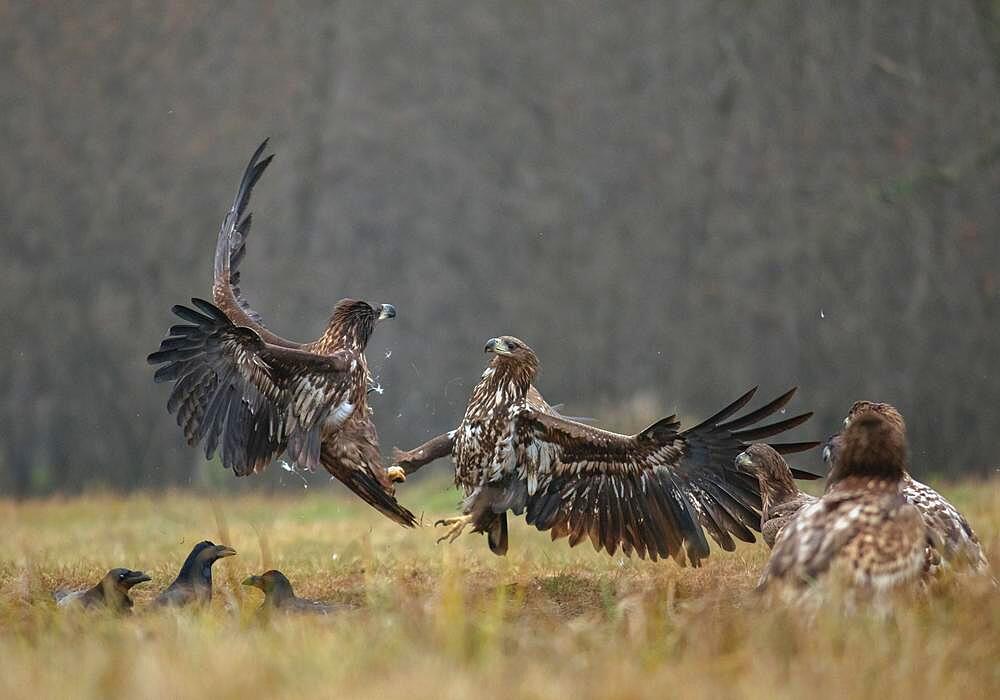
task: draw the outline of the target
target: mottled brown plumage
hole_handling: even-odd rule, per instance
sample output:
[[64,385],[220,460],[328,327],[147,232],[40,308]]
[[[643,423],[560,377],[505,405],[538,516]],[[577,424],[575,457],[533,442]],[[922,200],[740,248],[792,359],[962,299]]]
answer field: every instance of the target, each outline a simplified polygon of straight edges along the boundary
[[[751,543],[760,524],[760,499],[756,478],[735,468],[733,462],[748,440],[766,438],[801,424],[812,414],[805,414],[760,427],[750,427],[785,406],[794,390],[741,418],[731,418],[752,398],[753,390],[696,427],[682,431],[675,416],[663,419],[636,435],[624,435],[603,430],[560,416],[531,385],[539,368],[537,356],[521,339],[505,336],[489,340],[485,349],[494,355],[473,392],[459,427],[408,452],[395,452],[395,463],[408,473],[439,457],[451,454],[455,465],[455,482],[466,494],[461,517],[438,522],[453,525],[446,537],[453,540],[467,525],[487,535],[491,550],[502,555],[507,549],[507,511],[525,515],[527,522],[557,538],[567,537],[571,547],[588,538],[596,549],[655,559],[668,556],[697,565],[710,552],[702,527],[726,550],[735,549],[734,537]],[[818,443],[775,445],[781,452],[808,449]]]
[[[914,479],[906,469],[902,481],[902,492],[907,501],[918,508],[925,524],[932,533],[926,559],[931,573],[937,573],[942,565],[961,572],[969,570],[985,574],[989,572],[989,565],[978,537],[963,514],[936,490]],[[854,403],[845,419],[845,426],[849,426],[857,416],[870,412],[876,413],[895,426],[902,434],[906,436],[906,423],[900,412],[890,404],[863,400]],[[824,451],[824,459],[834,468],[839,460],[843,441],[842,432],[830,438]]]
[[762,538],[768,546],[773,548],[776,539],[787,524],[795,519],[804,508],[815,502],[817,498],[799,490],[792,475],[792,471],[780,453],[765,443],[754,443],[736,457],[736,466],[754,475],[758,481],[762,500],[761,517],[761,530]]
[[869,596],[881,596],[889,592],[914,587],[921,577],[928,534],[918,510],[906,501],[901,492],[907,457],[905,434],[891,421],[875,412],[861,413],[844,431],[839,460],[830,474],[826,493],[816,502],[808,506],[782,532],[776,542],[761,578],[761,587],[778,586],[795,591],[818,582]]
[[176,306],[172,310],[187,323],[173,326],[157,351],[148,356],[149,363],[162,365],[154,375],[155,382],[174,382],[167,408],[175,415],[189,445],[203,444],[207,459],[219,449],[223,465],[239,476],[258,472],[283,454],[295,465],[311,471],[321,466],[382,513],[401,524],[411,526],[416,522],[411,513],[395,501],[393,484],[383,464],[366,394],[370,377],[364,352],[377,321],[395,316],[395,309],[386,303],[375,307],[361,300],[345,299],[337,302],[325,331],[317,340],[307,343],[293,343],[271,332],[245,300],[240,288],[239,264],[244,255],[252,217],[246,211],[252,189],[274,156],[260,160],[267,141],[253,155],[244,175],[235,201],[219,232],[214,269],[213,302],[193,298],[192,307]]

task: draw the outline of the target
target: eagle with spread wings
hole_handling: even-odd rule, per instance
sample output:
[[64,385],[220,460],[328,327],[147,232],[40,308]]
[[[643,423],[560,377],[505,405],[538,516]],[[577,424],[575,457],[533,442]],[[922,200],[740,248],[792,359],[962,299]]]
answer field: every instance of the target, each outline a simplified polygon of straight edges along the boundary
[[393,474],[384,468],[367,398],[370,376],[364,352],[377,322],[396,316],[392,304],[372,305],[355,299],[338,300],[324,334],[309,343],[290,342],[270,331],[246,300],[240,288],[240,268],[253,218],[247,210],[252,189],[274,157],[261,158],[268,143],[266,139],[253,155],[245,170],[234,202],[220,229],[215,255],[212,302],[194,297],[190,306],[176,305],[172,310],[184,323],[171,326],[158,351],[147,356],[150,364],[159,365],[153,380],[174,383],[167,404],[191,447],[202,443],[207,460],[219,451],[223,465],[239,477],[258,472],[280,456],[309,471],[321,466],[374,508],[403,526],[413,526],[416,518],[395,500]]
[[[734,550],[734,538],[751,543],[760,527],[761,496],[755,475],[739,470],[733,462],[749,441],[771,437],[804,423],[812,414],[806,413],[761,426],[751,427],[783,408],[793,395],[794,389],[756,410],[734,419],[755,393],[753,389],[702,423],[683,431],[676,416],[665,417],[634,436],[603,430],[559,415],[532,385],[540,365],[537,356],[521,339],[505,336],[489,340],[484,351],[494,354],[473,392],[459,427],[407,452],[396,450],[392,462],[408,474],[438,458],[450,455],[455,463],[455,482],[465,493],[462,516],[437,522],[451,527],[442,539],[452,541],[468,526],[487,535],[490,549],[503,556],[508,548],[507,511],[525,515],[528,523],[556,538],[567,537],[571,547],[589,538],[596,550],[650,558],[669,557],[696,565],[710,553],[703,527],[723,549]],[[793,453],[816,447],[819,442],[773,444],[780,453]],[[798,478],[819,478],[797,470]]]

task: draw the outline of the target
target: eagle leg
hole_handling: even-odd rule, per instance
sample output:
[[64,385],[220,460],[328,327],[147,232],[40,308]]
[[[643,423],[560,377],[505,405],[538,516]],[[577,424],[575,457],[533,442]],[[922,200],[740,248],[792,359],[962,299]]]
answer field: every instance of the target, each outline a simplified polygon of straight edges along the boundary
[[461,535],[465,527],[473,521],[474,515],[464,515],[456,517],[437,520],[434,526],[439,526],[443,525],[450,526],[444,535],[437,540],[438,544],[443,541],[454,542],[457,537]]

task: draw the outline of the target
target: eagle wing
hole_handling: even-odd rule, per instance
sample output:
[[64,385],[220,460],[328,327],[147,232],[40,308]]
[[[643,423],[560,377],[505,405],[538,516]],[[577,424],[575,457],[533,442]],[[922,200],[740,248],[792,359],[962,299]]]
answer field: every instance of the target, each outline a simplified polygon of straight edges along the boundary
[[902,492],[907,501],[917,508],[932,536],[935,548],[939,550],[943,561],[959,569],[970,568],[976,571],[984,572],[988,570],[988,562],[983,552],[980,540],[963,514],[936,490],[910,477],[904,481]]
[[191,301],[198,310],[178,305],[172,311],[188,323],[172,326],[160,349],[147,357],[150,364],[162,365],[154,375],[155,382],[175,382],[167,406],[183,429],[189,445],[204,444],[206,458],[210,459],[221,442],[222,463],[240,476],[259,471],[288,448],[290,459],[311,470],[320,464],[321,431],[326,417],[337,418],[352,393],[350,354],[344,351],[328,356],[268,343],[255,329],[235,325],[220,308],[197,297]]
[[[568,535],[571,547],[589,536],[595,548],[613,555],[619,546],[628,555],[634,550],[641,557],[679,557],[682,546],[693,565],[710,553],[702,525],[725,550],[736,547],[731,537],[754,542],[753,530],[759,530],[761,500],[755,478],[737,471],[733,461],[749,440],[759,440],[795,427],[812,416],[808,413],[760,427],[746,428],[780,409],[792,396],[794,389],[758,410],[737,419],[725,421],[752,398],[755,388],[705,422],[683,432],[675,415],[663,419],[636,435],[624,435],[586,425],[529,406],[515,410],[508,436],[498,444],[489,481],[523,483],[524,493],[509,489],[513,508],[523,499],[527,522],[542,530],[551,530],[553,539]],[[771,446],[786,453],[809,449],[819,443],[790,443]]]
[[240,288],[240,273],[239,266],[246,253],[246,240],[251,230],[252,214],[247,211],[252,190],[274,157],[270,155],[260,160],[268,142],[266,138],[253,154],[244,172],[234,201],[222,224],[218,238],[214,263],[213,301],[235,325],[252,329],[265,343],[290,348],[302,348],[301,344],[287,340],[270,331],[265,325],[260,315],[249,305]]

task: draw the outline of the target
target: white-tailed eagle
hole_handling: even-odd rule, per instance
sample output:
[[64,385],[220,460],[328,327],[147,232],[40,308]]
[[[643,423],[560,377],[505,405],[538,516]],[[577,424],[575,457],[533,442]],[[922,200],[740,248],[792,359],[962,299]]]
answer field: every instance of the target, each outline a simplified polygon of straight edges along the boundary
[[[456,429],[408,452],[395,452],[393,462],[409,473],[437,458],[451,455],[455,464],[455,483],[465,491],[462,517],[439,522],[452,526],[446,537],[452,540],[467,526],[487,534],[490,549],[499,555],[507,551],[507,511],[525,515],[528,523],[556,538],[568,537],[571,547],[589,538],[595,548],[613,555],[620,547],[627,556],[634,551],[642,558],[670,557],[697,565],[710,551],[702,527],[727,551],[735,548],[734,538],[752,543],[760,524],[760,498],[756,478],[735,468],[733,459],[750,441],[769,437],[804,423],[812,414],[806,413],[763,426],[750,427],[781,409],[790,399],[794,390],[739,418],[732,417],[753,397],[754,389],[702,423],[683,431],[675,415],[662,419],[634,436],[613,433],[563,417],[548,405],[532,384],[540,364],[535,354],[521,339],[505,336],[489,340],[484,350],[494,354],[470,398],[463,420]],[[814,447],[819,443],[791,443],[774,446],[781,452],[796,452]]]
[[217,241],[211,302],[193,297],[191,307],[178,305],[172,311],[185,322],[171,327],[159,350],[148,356],[149,363],[160,366],[154,376],[155,382],[174,382],[166,408],[176,417],[189,445],[203,444],[206,459],[219,450],[223,465],[239,476],[256,473],[284,454],[293,463],[311,471],[320,465],[382,514],[407,527],[416,523],[412,514],[395,501],[393,481],[382,463],[377,435],[366,399],[370,377],[364,351],[377,322],[395,316],[394,306],[349,299],[338,300],[323,335],[309,343],[293,343],[271,332],[246,301],[240,289],[239,269],[252,219],[247,210],[251,191],[274,156],[261,159],[267,140],[255,152],[244,173],[233,206],[225,218]]

